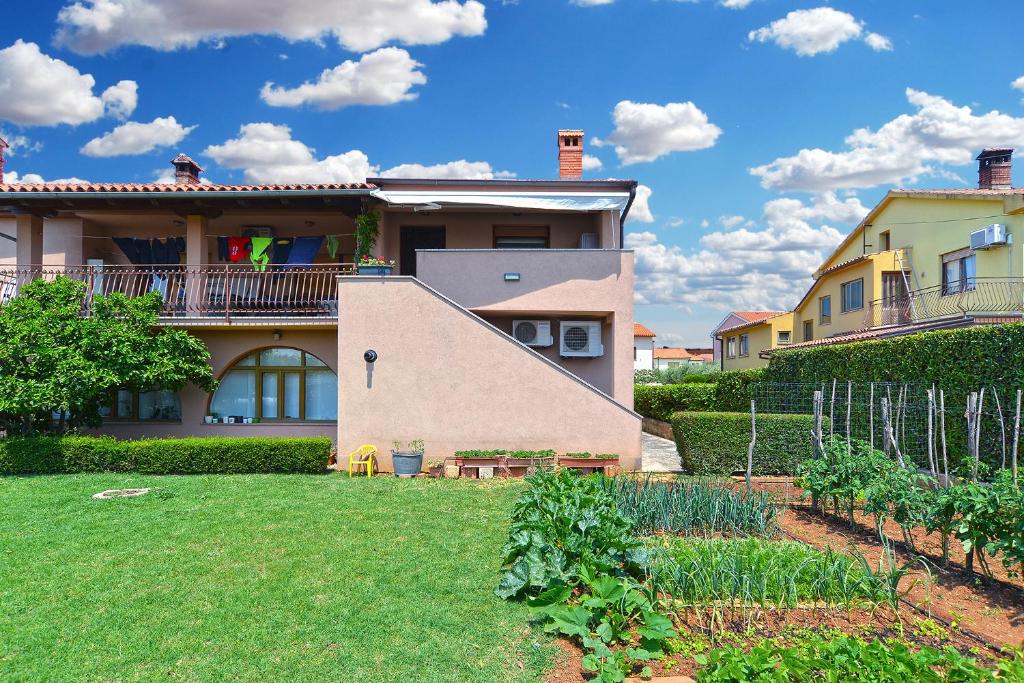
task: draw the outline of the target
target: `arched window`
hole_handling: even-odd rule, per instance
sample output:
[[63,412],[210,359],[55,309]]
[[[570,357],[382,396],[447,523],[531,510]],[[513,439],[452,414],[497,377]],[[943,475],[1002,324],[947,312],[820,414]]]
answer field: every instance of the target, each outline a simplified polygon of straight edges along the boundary
[[221,417],[241,416],[269,420],[290,420],[329,421],[337,419],[337,376],[319,358],[298,349],[282,347],[273,347],[249,354],[234,364],[223,376],[211,402],[211,413]]

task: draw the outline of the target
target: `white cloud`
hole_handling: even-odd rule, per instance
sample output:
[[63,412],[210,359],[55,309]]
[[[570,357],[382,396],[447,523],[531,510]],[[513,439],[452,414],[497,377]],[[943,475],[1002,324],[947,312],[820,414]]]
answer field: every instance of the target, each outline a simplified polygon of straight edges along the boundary
[[707,115],[692,102],[670,103],[664,105],[641,103],[624,100],[616,104],[613,114],[615,129],[606,140],[594,138],[591,142],[598,146],[613,145],[622,163],[626,165],[655,160],[672,152],[700,150],[713,146],[723,130],[709,121]]
[[1024,90],[1024,74],[1016,79],[1010,84],[1012,88],[1020,90]]
[[24,153],[32,153],[40,151],[43,147],[42,141],[33,140],[21,134],[11,134],[0,130],[0,138],[6,141],[8,145],[5,154],[11,157]]
[[246,180],[255,183],[342,183],[363,182],[367,176],[376,172],[376,167],[371,166],[365,152],[355,150],[321,159],[316,158],[314,149],[291,137],[291,131],[288,126],[269,123],[248,123],[240,128],[239,137],[206,148],[204,154],[211,157],[222,167],[243,170]]
[[241,127],[238,137],[206,148],[204,154],[211,157],[223,168],[242,170],[247,181],[257,183],[347,183],[364,182],[368,176],[399,178],[455,178],[478,179],[512,178],[516,175],[509,171],[495,171],[488,162],[461,160],[432,165],[402,164],[383,171],[377,165],[371,164],[366,154],[358,149],[318,159],[314,149],[293,138],[289,126],[269,123],[249,123]]
[[639,183],[636,189],[634,200],[626,219],[626,222],[652,223],[655,219],[649,205],[650,198],[653,193],[650,187]]
[[89,181],[82,179],[73,177],[69,178],[60,178],[52,180],[45,180],[41,175],[33,173],[27,173],[20,175],[15,171],[5,171],[4,176],[4,182],[7,184],[42,184],[46,183],[63,184],[75,184],[88,183]]
[[261,91],[262,100],[272,106],[282,106],[293,107],[308,104],[324,110],[334,110],[353,105],[387,105],[414,99],[418,94],[409,92],[413,86],[426,84],[427,78],[419,69],[422,65],[411,57],[407,51],[400,48],[388,47],[364,55],[357,61],[347,60],[335,67],[321,72],[316,82],[306,82],[295,88],[279,87],[269,82],[264,85]]
[[710,222],[706,219],[702,219],[700,223],[700,227],[705,229],[709,227],[710,227]]
[[103,91],[101,97],[107,114],[119,119],[125,119],[133,113],[137,105],[138,99],[138,87],[136,82],[129,80],[123,80]]
[[597,6],[612,4],[615,0],[570,0],[570,3],[575,5],[584,7]]
[[516,174],[509,171],[494,171],[488,162],[459,160],[440,164],[426,165],[412,163],[399,165],[381,172],[379,177],[392,178],[464,179],[487,180],[505,178],[514,178]]
[[106,113],[115,116],[127,116],[133,111],[137,99],[135,81],[122,81],[106,90],[99,97],[94,93],[95,79],[90,74],[83,74],[67,63],[43,54],[37,44],[20,40],[0,51],[0,118],[21,125],[55,126],[61,124],[77,125],[97,120]]
[[765,204],[763,215],[764,228],[757,228],[744,223],[742,227],[713,232],[701,237],[699,247],[694,250],[663,244],[653,232],[637,232],[626,234],[626,246],[635,250],[637,276],[636,304],[667,304],[686,310],[699,306],[724,310],[741,309],[785,309],[794,305],[810,284],[812,271],[842,240],[843,232],[823,221],[854,223],[867,211],[855,196],[842,200],[830,193],[812,197],[810,205],[794,199],[773,200]]
[[672,217],[665,223],[669,227],[680,227],[686,223],[686,219],[679,217]]
[[[827,7],[791,11],[786,16],[758,29],[749,32],[748,40],[764,43],[771,41],[784,48],[794,50],[799,56],[811,56],[821,53],[832,52],[845,42],[862,37],[864,30],[864,23],[856,19],[853,15]],[[876,33],[868,33],[863,39],[874,50],[892,50],[892,45],[890,39]]]
[[603,167],[603,163],[598,157],[584,153],[582,160],[582,171],[595,171],[599,170]]
[[720,225],[727,229],[732,229],[746,222],[749,223],[743,215],[724,215],[717,218]]
[[248,35],[276,35],[292,41],[319,41],[329,36],[334,37],[345,50],[367,52],[392,42],[414,45],[443,43],[455,36],[480,36],[487,27],[484,4],[476,0],[290,0],[220,0],[213,2],[202,0],[78,0],[63,7],[58,14],[56,42],[82,54],[99,54],[123,45],[141,45],[163,50],[193,47],[204,41],[216,45],[228,37]]
[[753,0],[719,0],[719,5],[731,9],[743,9],[750,5]]
[[128,122],[120,125],[104,135],[91,140],[80,149],[82,154],[93,157],[107,157],[144,154],[158,148],[175,145],[187,136],[196,126],[182,126],[172,116],[157,118],[148,123]]
[[876,51],[890,51],[894,49],[890,39],[880,34],[871,32],[865,36],[865,43],[872,49]]
[[919,175],[945,173],[938,165],[959,165],[971,163],[978,150],[990,146],[1024,147],[1024,117],[1014,117],[995,110],[976,116],[969,106],[958,107],[944,98],[908,88],[905,95],[916,111],[912,114],[902,114],[884,124],[876,131],[866,128],[858,129],[845,138],[847,149],[836,152],[818,148],[802,149],[793,156],[776,158],[771,163],[749,169],[752,174],[761,178],[761,184],[765,189],[820,191],[847,188],[865,188],[908,181],[914,183]]

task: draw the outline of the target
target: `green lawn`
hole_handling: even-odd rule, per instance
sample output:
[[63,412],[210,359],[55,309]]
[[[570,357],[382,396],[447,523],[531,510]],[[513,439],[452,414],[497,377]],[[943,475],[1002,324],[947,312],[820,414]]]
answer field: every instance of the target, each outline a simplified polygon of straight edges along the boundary
[[[535,681],[552,656],[551,645],[539,644],[529,630],[527,608],[493,596],[509,510],[522,485],[513,483],[283,475],[164,477],[127,475],[83,475],[0,479],[0,677],[7,680],[155,680]],[[159,487],[155,493],[138,499],[94,501],[90,495],[106,488]]]

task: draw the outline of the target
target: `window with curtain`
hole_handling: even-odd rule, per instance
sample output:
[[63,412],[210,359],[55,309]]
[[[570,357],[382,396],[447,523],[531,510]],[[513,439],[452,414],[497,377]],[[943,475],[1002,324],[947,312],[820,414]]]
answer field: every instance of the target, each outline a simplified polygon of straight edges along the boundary
[[175,392],[163,390],[155,390],[140,392],[123,389],[119,389],[110,404],[100,408],[100,413],[104,418],[116,420],[165,421],[181,421],[181,407],[179,398]]
[[964,249],[943,256],[942,285],[942,291],[944,295],[954,294],[974,290],[976,286],[976,255],[969,249]]
[[749,334],[744,334],[739,336],[739,356],[749,356]]
[[238,416],[272,420],[329,421],[337,419],[337,376],[319,358],[298,349],[283,347],[274,347],[252,353],[235,363],[223,376],[211,402],[210,413],[222,417]]

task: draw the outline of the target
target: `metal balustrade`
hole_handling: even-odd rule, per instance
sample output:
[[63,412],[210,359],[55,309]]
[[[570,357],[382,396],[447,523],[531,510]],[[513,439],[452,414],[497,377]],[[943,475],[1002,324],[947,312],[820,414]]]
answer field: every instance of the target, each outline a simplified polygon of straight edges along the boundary
[[971,315],[986,314],[1003,315],[1024,313],[1024,279],[974,278],[966,282],[915,290],[905,295],[871,301],[865,308],[864,329],[908,324]]
[[163,299],[162,317],[172,318],[307,317],[337,317],[337,276],[355,273],[355,264],[268,265],[262,271],[248,264],[231,264],[196,266],[164,265],[101,266],[0,266],[0,305],[12,298],[24,284],[39,278],[50,280],[63,276],[86,284],[85,314],[91,311],[94,296],[118,293],[133,297],[157,291]]

